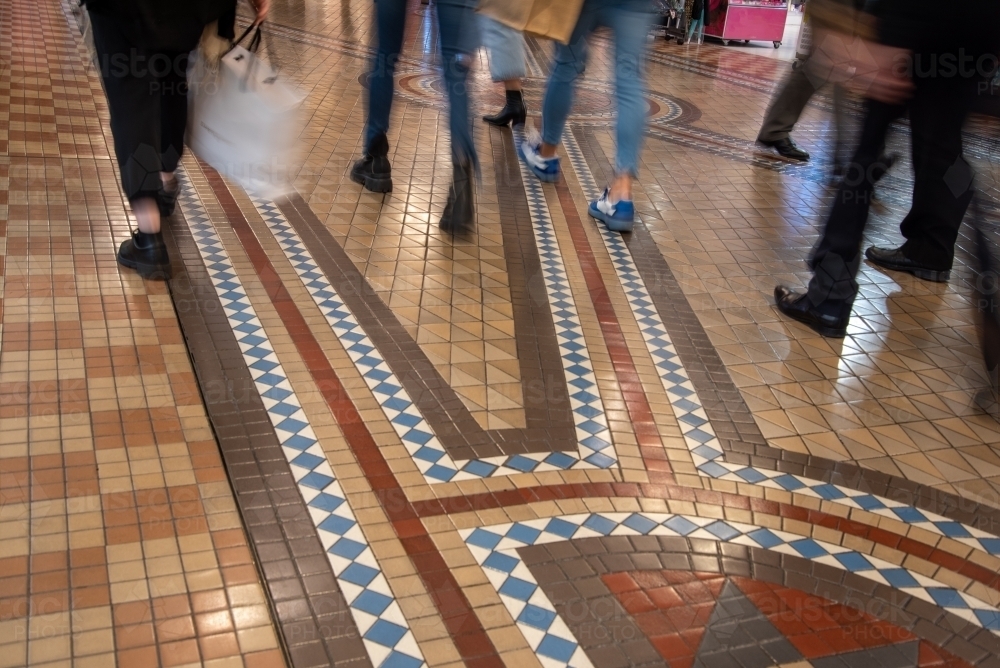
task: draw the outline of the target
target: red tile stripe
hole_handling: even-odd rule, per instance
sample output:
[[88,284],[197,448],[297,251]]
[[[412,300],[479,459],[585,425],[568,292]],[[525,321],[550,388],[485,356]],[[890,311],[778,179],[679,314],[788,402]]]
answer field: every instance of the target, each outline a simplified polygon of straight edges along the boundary
[[235,200],[217,172],[202,163],[206,176],[277,312],[318,388],[336,419],[373,490],[443,620],[465,664],[473,668],[502,668],[503,664],[493,644],[461,588],[431,538],[363,421],[301,313],[286,289]]
[[1000,591],[1000,574],[973,562],[927,544],[877,527],[834,515],[789,504],[721,492],[667,484],[615,483],[569,484],[532,487],[489,493],[455,496],[415,502],[411,505],[421,518],[529,504],[535,502],[568,499],[621,497],[687,501],[701,504],[716,505],[795,520],[852,535],[910,554]]
[[572,195],[563,179],[554,184],[600,325],[635,434],[650,481],[657,483],[671,483],[675,482],[669,463],[640,378],[634,364],[616,314],[579,216]]

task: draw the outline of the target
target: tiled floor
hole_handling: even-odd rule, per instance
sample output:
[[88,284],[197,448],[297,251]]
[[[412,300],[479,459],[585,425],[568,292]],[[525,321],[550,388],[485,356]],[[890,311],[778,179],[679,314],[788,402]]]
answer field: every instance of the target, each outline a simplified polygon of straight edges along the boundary
[[[114,264],[114,246],[128,235],[129,217],[117,184],[104,99],[70,2],[13,0],[0,7],[0,440],[0,666],[385,666],[708,666],[1000,666],[1000,422],[979,406],[986,381],[977,350],[968,239],[963,236],[952,282],[935,286],[865,265],[849,338],[832,343],[778,317],[768,297],[776,281],[798,284],[831,194],[825,170],[832,131],[827,97],[816,98],[795,133],[816,158],[808,165],[791,164],[753,147],[760,117],[788,65],[789,48],[651,43],[648,64],[650,121],[636,201],[642,222],[631,235],[610,234],[586,216],[585,204],[609,177],[613,146],[609,41],[599,34],[562,149],[565,179],[544,187],[523,173],[510,130],[475,128],[481,163],[476,234],[456,241],[436,229],[451,175],[431,10],[414,1],[390,136],[394,191],[382,197],[362,190],[345,176],[359,149],[373,18],[368,0],[275,1],[269,38],[286,74],[305,90],[304,164],[295,176],[295,195],[274,202],[251,197],[188,154],[182,167],[180,204],[167,229],[175,276],[169,284],[145,282]],[[900,127],[889,146],[905,156],[880,186],[868,240],[894,241],[910,188],[906,130]],[[991,212],[1000,196],[994,120],[974,119],[967,147]],[[539,107],[551,49],[531,38],[526,98],[533,117]],[[478,112],[503,102],[482,57],[470,86]]]

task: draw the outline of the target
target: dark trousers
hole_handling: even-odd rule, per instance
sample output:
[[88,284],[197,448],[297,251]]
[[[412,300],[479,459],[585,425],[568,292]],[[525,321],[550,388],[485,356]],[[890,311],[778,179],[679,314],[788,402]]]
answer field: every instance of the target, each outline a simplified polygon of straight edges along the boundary
[[846,175],[839,188],[822,237],[814,251],[810,264],[815,273],[809,285],[809,299],[816,306],[824,305],[831,310],[850,305],[859,290],[855,278],[861,262],[861,244],[876,180],[873,176],[882,168],[879,161],[890,124],[909,110],[914,176],[912,208],[900,225],[904,239],[903,252],[909,258],[932,269],[941,271],[951,269],[958,231],[972,197],[972,170],[962,156],[962,129],[976,91],[977,79],[957,77],[917,78],[914,95],[907,105],[891,105],[871,100],[867,101],[860,141]]
[[[818,90],[828,83],[827,77],[814,62],[811,58],[807,58],[786,77],[768,108],[758,136],[759,141],[770,142],[788,138],[805,107]],[[833,84],[833,100],[836,141],[834,152],[835,163],[848,158],[844,154],[845,134],[846,92],[841,84]]]
[[[449,123],[453,156],[456,162],[476,162],[476,153],[473,142],[466,81],[472,61],[472,53],[476,48],[479,29],[473,9],[474,3],[469,0],[438,0],[434,3],[441,46],[441,62],[449,103]],[[376,9],[378,44],[377,52],[369,78],[369,102],[365,138],[365,149],[369,147],[374,138],[387,132],[393,99],[395,67],[402,47],[407,11],[407,0],[376,0]]]
[[188,54],[175,52],[150,52],[131,43],[115,17],[90,12],[95,46],[110,112],[110,123],[124,192],[129,200],[156,196],[161,187],[160,172],[175,171],[182,152],[187,115],[187,90],[186,75]]

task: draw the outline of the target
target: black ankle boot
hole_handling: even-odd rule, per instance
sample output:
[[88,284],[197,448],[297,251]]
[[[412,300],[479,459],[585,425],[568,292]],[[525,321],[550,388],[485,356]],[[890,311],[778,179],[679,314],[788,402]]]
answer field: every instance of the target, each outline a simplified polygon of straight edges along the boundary
[[506,93],[506,104],[496,115],[488,116],[483,116],[483,120],[490,124],[498,126],[505,126],[509,124],[513,126],[524,125],[526,118],[526,108],[524,104],[521,91],[515,90],[508,90]]
[[392,192],[391,167],[388,158],[388,143],[387,138],[384,134],[380,134],[371,141],[362,158],[355,163],[350,173],[351,180],[362,185],[370,191],[378,193]]
[[162,233],[148,234],[136,230],[131,238],[122,243],[117,254],[117,260],[121,265],[136,270],[143,278],[165,280],[170,277],[170,262],[166,246],[163,240]]
[[459,235],[471,232],[474,227],[475,211],[473,185],[473,166],[466,162],[459,164],[455,164],[453,168],[453,181],[446,206],[439,224],[439,228],[454,235]]

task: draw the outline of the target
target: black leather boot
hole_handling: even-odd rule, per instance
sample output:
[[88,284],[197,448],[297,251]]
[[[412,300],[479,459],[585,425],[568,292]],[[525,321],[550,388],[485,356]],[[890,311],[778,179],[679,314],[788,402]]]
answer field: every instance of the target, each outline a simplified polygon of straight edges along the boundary
[[507,126],[509,123],[512,127],[524,124],[526,119],[526,108],[524,104],[521,91],[517,90],[506,90],[506,104],[497,114],[490,116],[483,116],[483,120],[490,124],[498,126]]
[[469,162],[455,164],[453,168],[453,182],[450,189],[447,203],[439,224],[439,228],[454,235],[459,235],[471,232],[474,227],[475,215],[473,172],[473,167]]
[[392,192],[391,167],[388,157],[388,143],[387,138],[383,133],[374,138],[367,148],[362,158],[355,163],[350,173],[351,180],[362,185],[370,191],[378,193]]
[[170,262],[166,246],[163,240],[162,233],[148,234],[136,230],[131,238],[122,243],[117,254],[117,260],[121,265],[136,270],[143,278],[165,280],[170,278]]

